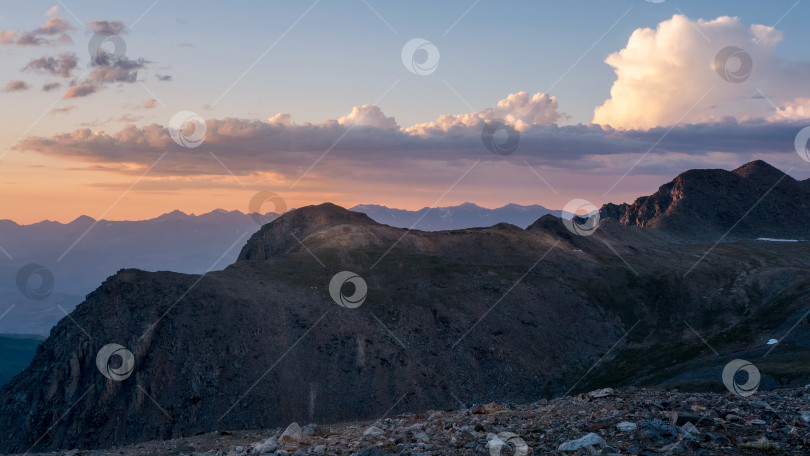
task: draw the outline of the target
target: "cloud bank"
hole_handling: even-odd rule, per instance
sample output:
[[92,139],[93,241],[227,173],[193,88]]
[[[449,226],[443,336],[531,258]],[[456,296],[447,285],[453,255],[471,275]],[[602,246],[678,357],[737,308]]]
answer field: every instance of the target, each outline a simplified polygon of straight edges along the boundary
[[[649,173],[670,173],[674,162],[695,161],[714,154],[737,157],[744,161],[769,155],[795,155],[793,143],[796,134],[804,125],[803,121],[784,120],[776,122],[765,119],[742,121],[729,119],[719,122],[681,125],[672,129],[661,127],[645,130],[625,130],[593,125],[560,126],[547,121],[549,113],[530,110],[531,100],[545,100],[544,96],[512,94],[500,102],[497,107],[480,112],[456,115],[454,119],[478,119],[474,121],[444,122],[445,115],[430,124],[400,128],[393,117],[386,116],[377,106],[358,106],[345,116],[320,123],[294,123],[289,114],[277,114],[265,121],[231,118],[207,120],[204,142],[198,149],[185,149],[175,144],[165,126],[157,124],[142,126],[128,125],[114,133],[81,129],[48,137],[28,137],[13,148],[102,166],[106,169],[118,167],[128,173],[148,167],[166,150],[172,151],[152,173],[159,175],[224,175],[230,172],[241,175],[271,172],[286,179],[296,179],[326,151],[331,151],[316,169],[319,176],[339,176],[362,169],[422,167],[432,162],[438,166],[470,162],[477,160],[558,167],[590,173],[626,170],[638,157],[656,146],[639,170]],[[531,125],[523,119],[517,151],[506,157],[489,152],[482,142],[483,112],[493,116],[532,119]],[[229,170],[225,169],[207,153],[213,153],[227,163]]]

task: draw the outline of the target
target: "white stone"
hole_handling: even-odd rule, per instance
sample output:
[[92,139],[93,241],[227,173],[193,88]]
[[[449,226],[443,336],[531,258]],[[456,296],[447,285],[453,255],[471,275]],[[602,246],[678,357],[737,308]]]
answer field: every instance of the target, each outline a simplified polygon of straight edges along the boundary
[[283,443],[296,443],[301,441],[303,437],[302,431],[299,425],[295,421],[287,427],[278,440]]
[[607,445],[606,441],[601,437],[594,433],[590,433],[579,439],[567,441],[559,445],[558,451],[575,451],[592,446],[596,446],[603,447]]
[[696,434],[700,434],[700,432],[696,427],[695,425],[690,422],[686,422],[685,424],[681,426],[681,429],[685,432],[692,435]]
[[637,428],[637,424],[632,422],[622,421],[624,422],[621,422],[616,425],[619,430],[623,432],[631,432],[636,430]]
[[363,433],[364,436],[370,435],[373,436],[382,435],[383,431],[375,426],[369,426]]
[[278,446],[277,441],[275,437],[271,437],[265,441],[261,443],[255,443],[253,446],[254,451],[253,452],[261,454],[264,452],[268,452],[275,451]]
[[593,391],[592,391],[588,393],[588,396],[595,398],[601,398],[611,396],[614,394],[614,390],[611,388],[605,388]]

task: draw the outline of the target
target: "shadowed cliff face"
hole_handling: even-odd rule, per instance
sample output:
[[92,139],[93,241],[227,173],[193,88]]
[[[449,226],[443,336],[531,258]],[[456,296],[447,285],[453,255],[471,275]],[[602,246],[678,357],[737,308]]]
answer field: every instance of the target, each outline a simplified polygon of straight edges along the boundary
[[[723,354],[760,346],[759,336],[786,330],[810,293],[810,249],[806,243],[723,243],[695,267],[707,245],[672,243],[658,232],[606,219],[593,236],[575,236],[554,216],[544,216],[525,230],[505,223],[488,228],[435,232],[408,231],[383,225],[331,204],[296,209],[262,228],[249,239],[233,266],[202,276],[123,269],[109,278],[51,332],[29,367],[0,391],[0,451],[13,452],[79,447],[95,448],[225,429],[267,428],[295,421],[320,423],[379,418],[382,414],[455,407],[459,402],[523,402],[599,386],[659,383],[685,373],[722,366],[684,324],[685,320]],[[361,276],[369,288],[364,303],[356,308],[341,307],[331,298],[328,285],[337,272],[349,270]],[[95,361],[100,349],[110,343],[120,344],[134,355],[131,375],[119,381],[105,377]],[[796,360],[807,354],[806,329],[797,330],[791,354]],[[122,360],[114,357],[106,366],[116,371]]]
[[762,161],[754,161],[732,171],[718,170],[692,170],[682,173],[672,181],[662,186],[652,195],[639,198],[631,205],[606,204],[601,211],[602,216],[614,218],[627,225],[658,228],[682,240],[715,241],[728,231],[728,239],[755,239],[760,237],[802,239],[810,239],[810,180],[800,182]]

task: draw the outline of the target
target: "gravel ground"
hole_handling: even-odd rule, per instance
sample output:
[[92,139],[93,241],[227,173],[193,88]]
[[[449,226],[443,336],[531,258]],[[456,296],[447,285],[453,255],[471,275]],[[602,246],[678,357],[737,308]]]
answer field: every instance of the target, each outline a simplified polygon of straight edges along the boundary
[[74,450],[46,454],[50,456],[163,455],[205,455],[232,456],[248,454],[291,455],[346,455],[369,456],[398,455],[475,455],[618,454],[625,455],[692,454],[702,455],[749,454],[810,455],[810,384],[806,388],[762,391],[748,397],[726,394],[631,389],[621,390],[603,389],[584,394],[511,407],[497,403],[481,404],[459,411],[434,411],[416,415],[408,414],[371,421],[326,425],[311,424],[300,426],[294,422],[286,428],[257,431],[224,431],[175,440],[147,442],[121,448],[87,451]]

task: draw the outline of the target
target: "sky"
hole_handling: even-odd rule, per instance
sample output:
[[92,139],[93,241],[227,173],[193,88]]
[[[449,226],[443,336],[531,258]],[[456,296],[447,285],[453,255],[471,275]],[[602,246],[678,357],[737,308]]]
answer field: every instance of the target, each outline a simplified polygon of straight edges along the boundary
[[[54,2],[0,2],[0,193],[0,217],[28,224],[48,219],[67,222],[81,215],[113,220],[150,218],[174,210],[201,214],[215,209],[276,211],[329,201],[342,205],[377,204],[408,209],[473,202],[489,208],[509,203],[538,204],[557,210],[575,198],[595,203],[632,202],[690,168],[733,168],[761,158],[800,179],[810,178],[810,163],[795,139],[810,122],[809,2],[669,1],[446,1],[321,0],[209,3],[177,1],[107,2],[60,0]],[[263,203],[254,196],[276,194]]]

